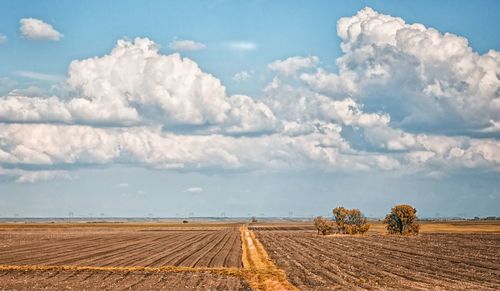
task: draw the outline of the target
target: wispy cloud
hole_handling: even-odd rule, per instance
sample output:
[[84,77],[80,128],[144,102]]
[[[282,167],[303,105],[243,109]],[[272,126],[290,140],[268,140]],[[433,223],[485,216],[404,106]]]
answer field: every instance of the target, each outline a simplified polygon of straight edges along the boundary
[[66,78],[65,77],[60,75],[50,74],[43,73],[31,71],[17,71],[15,74],[19,76],[35,80],[45,81],[54,82],[58,82],[62,81]]
[[203,188],[199,187],[190,187],[186,189],[182,192],[188,192],[192,193],[197,192],[202,192],[203,190]]
[[35,183],[37,182],[50,180],[58,178],[61,179],[71,179],[71,177],[69,173],[64,171],[44,171],[34,172],[24,171],[20,171],[19,174],[18,178],[16,180],[17,183]]
[[4,35],[0,33],[0,44],[6,43],[7,41],[7,37]]
[[255,42],[247,41],[233,41],[225,43],[227,44],[225,45],[230,49],[238,51],[249,51],[256,50],[258,47],[256,43]]
[[235,74],[232,78],[233,81],[238,82],[246,80],[250,78],[254,73],[254,71],[244,71],[246,70],[239,72]]
[[120,184],[115,184],[114,187],[119,188],[125,188],[129,187],[129,184],[127,183],[118,183]]
[[285,60],[279,60],[275,61],[268,65],[268,68],[271,70],[276,71],[286,76],[292,76],[297,72],[303,69],[315,67],[319,64],[319,58],[315,56],[304,57],[298,56],[294,56],[296,57],[291,57]]
[[200,50],[206,48],[206,47],[203,43],[192,41],[194,40],[174,40],[176,41],[172,41],[169,45],[169,48],[175,51],[193,51]]

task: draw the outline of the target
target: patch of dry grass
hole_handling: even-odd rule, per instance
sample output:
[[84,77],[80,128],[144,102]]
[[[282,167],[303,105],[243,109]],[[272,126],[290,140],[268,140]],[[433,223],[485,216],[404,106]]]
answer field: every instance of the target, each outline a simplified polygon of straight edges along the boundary
[[246,226],[242,226],[241,229],[241,233],[243,248],[243,263],[245,272],[244,275],[245,280],[249,283],[253,290],[299,290],[288,281],[285,272],[277,267],[270,258],[261,243],[256,238],[254,233],[248,230]]
[[[419,221],[420,227],[420,233],[500,233],[500,221],[490,220],[492,221],[475,221],[465,220],[463,221]],[[371,220],[369,233],[387,233],[386,227],[382,222],[378,221],[372,222]]]

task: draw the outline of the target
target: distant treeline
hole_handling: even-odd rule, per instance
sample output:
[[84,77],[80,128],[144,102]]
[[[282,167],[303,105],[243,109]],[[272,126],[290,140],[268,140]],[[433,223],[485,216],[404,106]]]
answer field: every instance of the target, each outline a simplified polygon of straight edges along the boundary
[[472,219],[470,220],[500,220],[500,217],[494,216],[489,216],[487,217],[475,217]]

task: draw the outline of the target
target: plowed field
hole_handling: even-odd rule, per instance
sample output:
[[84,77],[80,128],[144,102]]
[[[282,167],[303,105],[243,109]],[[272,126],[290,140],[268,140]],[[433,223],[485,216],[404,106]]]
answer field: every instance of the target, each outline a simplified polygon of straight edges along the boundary
[[123,290],[127,289],[136,290],[193,290],[197,289],[210,290],[250,290],[248,284],[242,278],[221,275],[205,272],[156,273],[144,272],[132,272],[128,273],[99,271],[0,271],[0,289],[5,290],[76,290]]
[[137,229],[117,231],[105,229],[98,231],[54,229],[33,231],[5,230],[0,231],[0,265],[55,265],[92,266],[145,266],[150,267],[173,266],[198,267],[241,267],[241,241],[238,227],[228,227],[217,229]]
[[258,238],[278,267],[285,271],[290,282],[302,290],[354,289],[358,288],[375,289],[419,289],[423,290],[442,289],[500,290],[500,234],[423,234],[412,237],[389,236],[377,234],[361,236],[319,236],[313,231],[299,231],[259,230],[255,229]]

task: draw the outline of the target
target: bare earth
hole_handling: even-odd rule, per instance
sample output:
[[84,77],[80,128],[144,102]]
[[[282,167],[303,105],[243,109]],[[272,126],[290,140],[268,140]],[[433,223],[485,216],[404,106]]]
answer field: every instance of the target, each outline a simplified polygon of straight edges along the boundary
[[5,290],[42,290],[123,290],[127,289],[138,290],[193,290],[197,289],[210,290],[250,290],[248,284],[241,278],[221,275],[205,272],[158,273],[139,272],[123,273],[100,271],[97,272],[85,271],[0,271],[0,289]]
[[[293,290],[292,284],[301,290],[365,289],[394,290],[500,290],[500,221],[427,222],[422,224],[420,235],[406,237],[385,235],[382,223],[373,223],[368,234],[361,236],[333,235],[319,237],[310,222],[281,222],[252,224],[247,227],[255,233],[247,232],[247,240],[241,240],[239,223],[161,224],[157,223],[33,224],[10,223],[0,224],[0,290],[21,290],[34,289],[63,290],[67,289],[82,290],[249,290],[251,286],[273,286]],[[243,266],[242,257],[246,258],[247,266]],[[241,244],[246,241],[245,253]],[[247,245],[250,239],[254,245]]]
[[106,228],[86,229],[49,228],[45,229],[0,229],[0,265],[43,265],[106,266],[143,266],[150,267],[173,266],[198,267],[241,267],[241,241],[238,227],[227,227],[223,228],[196,228],[186,229],[166,228],[110,229]]
[[290,282],[302,290],[354,289],[358,288],[375,289],[419,289],[423,290],[438,289],[498,290],[500,286],[500,234],[422,234],[418,236],[406,237],[373,234],[362,236],[344,236],[338,235],[318,236],[315,231],[269,230],[263,228],[256,231],[257,236],[279,268],[285,271]]

